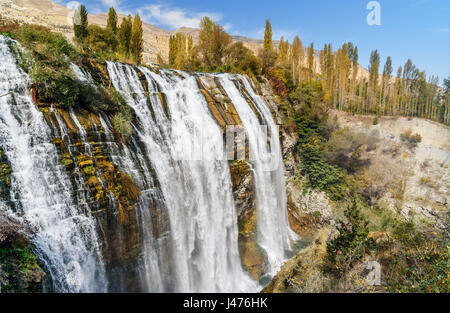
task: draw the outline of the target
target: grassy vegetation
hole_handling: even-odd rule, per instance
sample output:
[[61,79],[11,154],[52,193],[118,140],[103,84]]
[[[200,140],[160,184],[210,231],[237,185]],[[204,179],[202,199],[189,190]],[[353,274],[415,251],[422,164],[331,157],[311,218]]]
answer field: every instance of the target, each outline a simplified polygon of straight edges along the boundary
[[0,246],[0,285],[2,293],[31,292],[38,292],[41,279],[45,276],[43,271],[38,262],[37,258],[31,250],[29,246],[24,246],[7,243],[2,243]]

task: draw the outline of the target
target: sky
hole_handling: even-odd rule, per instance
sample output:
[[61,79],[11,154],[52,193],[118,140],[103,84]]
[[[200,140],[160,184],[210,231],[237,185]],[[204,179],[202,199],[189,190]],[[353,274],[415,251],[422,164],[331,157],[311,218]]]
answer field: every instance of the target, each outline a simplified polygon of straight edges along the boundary
[[[361,65],[367,69],[371,51],[377,49],[381,57],[381,71],[387,57],[391,56],[395,72],[410,58],[419,69],[425,70],[427,75],[437,75],[441,80],[450,76],[450,0],[378,0],[380,16],[380,25],[368,25],[367,16],[374,11],[374,7],[366,8],[371,0],[217,0],[100,0],[90,1],[77,0],[86,5],[89,13],[106,12],[109,7],[114,6],[119,13],[132,14],[138,12],[144,21],[164,29],[173,30],[180,27],[198,27],[200,19],[206,15],[221,24],[231,34],[263,39],[265,20],[270,19],[275,40],[283,36],[291,41],[298,34],[305,47],[313,42],[316,49],[322,49],[325,43],[331,43],[334,49],[346,42],[352,42],[358,46]],[[70,7],[74,5],[74,1],[57,0],[56,2]]]

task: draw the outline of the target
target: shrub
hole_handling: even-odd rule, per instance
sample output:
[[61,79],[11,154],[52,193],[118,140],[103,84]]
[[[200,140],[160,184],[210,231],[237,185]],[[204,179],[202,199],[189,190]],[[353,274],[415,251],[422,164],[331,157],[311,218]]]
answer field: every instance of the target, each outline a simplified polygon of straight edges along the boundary
[[406,131],[400,135],[400,139],[404,142],[406,142],[409,148],[415,148],[422,140],[422,136],[421,138],[420,134],[412,134],[411,130],[407,130],[409,131]]
[[71,73],[67,70],[58,70],[38,62],[34,64],[29,76],[32,79],[34,87],[37,87],[39,100],[48,103],[56,104],[57,106],[66,107],[72,107],[76,105],[80,95],[80,86],[74,78],[72,78]]
[[88,36],[86,42],[89,49],[91,53],[99,58],[106,59],[115,59],[115,51],[118,45],[116,37],[114,33],[109,29],[105,28],[95,25],[90,25],[88,28]]
[[307,186],[327,192],[330,197],[334,200],[338,200],[344,198],[344,191],[343,180],[345,176],[345,172],[341,169],[327,162],[325,151],[326,145],[326,140],[323,134],[325,121],[316,116],[301,115],[296,118],[298,133],[299,131],[299,141],[298,146],[299,156],[301,163],[302,174],[307,175],[309,181]]
[[118,113],[114,115],[113,120],[114,129],[121,135],[124,140],[128,140],[132,133],[131,119],[123,113],[122,112],[118,112]]
[[371,162],[369,158],[363,158],[363,152],[374,150],[380,139],[376,133],[356,132],[346,128],[333,132],[328,142],[328,147],[326,155],[329,162],[342,168],[347,170],[350,173],[355,173],[357,169],[367,165]]
[[444,239],[432,238],[425,233],[420,231],[412,220],[400,221],[395,225],[393,232],[394,243],[387,247],[391,252],[388,257],[384,260],[384,274],[386,283],[390,292],[429,292],[448,293],[450,290],[450,282],[448,273],[450,273],[450,248]]
[[345,275],[355,263],[363,258],[367,251],[374,249],[376,245],[374,240],[372,238],[368,238],[369,230],[368,226],[369,222],[365,219],[357,205],[356,200],[353,200],[353,204],[344,211],[344,218],[337,221],[337,231],[339,232],[338,236],[327,243],[327,257],[333,267],[338,270],[339,275]]

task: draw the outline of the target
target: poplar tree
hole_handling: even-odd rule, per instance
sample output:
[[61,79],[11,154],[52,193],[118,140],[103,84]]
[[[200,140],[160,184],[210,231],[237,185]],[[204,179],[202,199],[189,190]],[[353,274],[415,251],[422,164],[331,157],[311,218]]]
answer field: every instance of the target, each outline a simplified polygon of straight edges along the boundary
[[119,45],[119,51],[123,56],[128,57],[130,56],[130,45],[131,39],[132,23],[132,19],[130,15],[126,16],[128,17],[124,17],[118,31]]
[[390,80],[393,70],[392,64],[392,60],[390,56],[388,56],[386,60],[386,62],[383,69],[382,82],[381,96],[382,112],[384,114],[386,103],[388,103],[389,97],[388,89],[390,84]]
[[132,59],[138,63],[142,62],[143,44],[143,35],[142,22],[140,18],[139,14],[136,14],[133,20],[131,32],[130,45],[130,51]]
[[293,72],[294,83],[299,83],[301,79],[301,68],[304,56],[304,51],[301,40],[300,39],[297,35],[294,39],[292,47],[291,52],[292,70]]
[[373,50],[370,57],[369,74],[369,109],[373,109],[375,102],[377,92],[379,76],[379,70],[380,58],[379,54],[377,50]]
[[111,38],[110,42],[110,46],[112,51],[115,52],[117,51],[118,42],[117,41],[117,14],[113,7],[112,6],[109,10],[108,15],[107,25],[106,29],[109,31]]
[[308,70],[309,80],[312,80],[314,72],[314,45],[312,42],[310,46],[308,49],[308,58],[307,56],[308,64]]
[[109,10],[108,14],[107,25],[107,29],[111,30],[115,35],[117,31],[117,14],[114,8],[112,6]]
[[262,65],[262,74],[266,73],[268,69],[274,66],[276,61],[276,56],[274,52],[273,42],[272,37],[272,28],[269,20],[266,20],[263,51],[260,51],[260,57]]
[[174,67],[177,54],[177,44],[175,36],[172,36],[171,34],[169,41],[169,66]]
[[278,48],[278,54],[279,60],[281,64],[286,64],[288,63],[289,51],[289,42],[284,40],[284,37],[281,37],[280,42]]
[[272,30],[272,27],[269,20],[267,18],[265,27],[264,44],[264,50],[272,52],[273,50]]
[[79,5],[76,10],[74,16],[73,21],[73,25],[75,40],[78,43],[82,46],[83,46],[88,35],[88,20],[87,11],[84,5]]

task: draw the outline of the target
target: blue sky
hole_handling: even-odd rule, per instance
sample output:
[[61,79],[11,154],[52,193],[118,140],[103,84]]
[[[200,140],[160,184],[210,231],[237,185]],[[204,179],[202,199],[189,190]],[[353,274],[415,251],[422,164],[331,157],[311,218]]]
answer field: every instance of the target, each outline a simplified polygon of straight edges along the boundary
[[[380,53],[383,65],[387,56],[392,56],[394,72],[410,58],[421,69],[426,71],[427,75],[438,75],[441,82],[444,77],[450,76],[450,0],[378,0],[381,7],[381,26],[368,26],[366,18],[370,11],[366,7],[370,0],[217,0],[132,0],[105,0],[89,1],[77,0],[86,5],[90,13],[104,12],[112,5],[121,13],[132,13],[139,12],[144,21],[166,29],[172,30],[182,26],[196,27],[202,16],[208,15],[225,27],[228,33],[256,38],[263,38],[265,19],[270,18],[276,40],[282,35],[291,41],[295,35],[299,35],[305,46],[313,42],[316,48],[322,48],[325,43],[332,43],[334,49],[349,40],[359,47],[361,65],[367,68],[371,51],[377,48]],[[61,4],[70,6],[72,1],[58,0]]]

